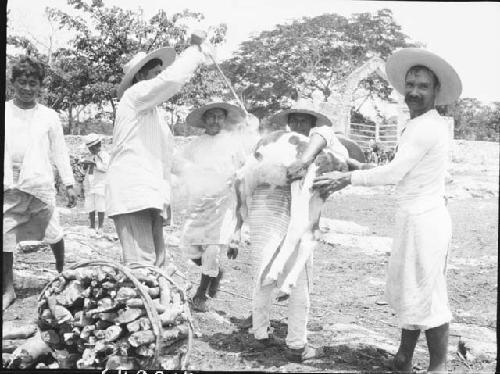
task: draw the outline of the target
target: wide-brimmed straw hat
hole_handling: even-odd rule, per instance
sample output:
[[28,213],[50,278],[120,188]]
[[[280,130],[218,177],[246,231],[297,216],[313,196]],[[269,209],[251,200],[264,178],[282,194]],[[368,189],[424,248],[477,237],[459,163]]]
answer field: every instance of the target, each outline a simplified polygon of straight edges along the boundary
[[326,116],[320,113],[315,107],[312,101],[303,99],[298,101],[293,105],[291,109],[284,110],[275,114],[269,118],[269,122],[281,126],[288,126],[288,118],[289,114],[310,114],[316,118],[316,126],[332,126],[331,120]]
[[90,147],[99,143],[102,141],[102,137],[100,135],[93,133],[91,133],[84,137],[85,145],[88,147]]
[[237,124],[241,122],[245,119],[245,112],[238,106],[234,105],[224,102],[215,102],[203,106],[192,111],[186,118],[186,124],[191,125],[189,126],[204,128],[203,116],[205,112],[211,109],[223,109],[227,111],[226,124],[229,125],[233,125]]
[[117,96],[119,100],[127,88],[131,86],[132,81],[134,77],[141,68],[149,61],[153,59],[158,58],[162,60],[162,67],[166,67],[172,64],[176,57],[176,53],[174,48],[164,47],[152,52],[148,54],[144,52],[139,52],[128,62],[123,66],[124,75],[121,82],[117,88]]
[[440,83],[440,88],[435,101],[435,105],[444,105],[452,103],[459,98],[462,91],[462,84],[458,75],[451,65],[442,58],[427,50],[420,48],[403,48],[393,53],[388,59],[386,63],[386,72],[389,82],[400,94],[405,95],[405,78],[408,71],[411,67],[419,65],[424,66],[431,70],[437,77]]

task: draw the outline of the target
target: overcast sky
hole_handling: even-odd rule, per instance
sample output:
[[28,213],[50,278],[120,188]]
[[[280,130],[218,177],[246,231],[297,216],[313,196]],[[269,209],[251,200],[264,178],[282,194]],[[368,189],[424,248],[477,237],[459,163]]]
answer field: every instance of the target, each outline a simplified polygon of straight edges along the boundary
[[[463,84],[463,97],[475,97],[484,101],[500,101],[500,4],[491,2],[467,2],[461,3],[439,2],[369,1],[312,0],[130,0],[103,0],[106,5],[132,9],[144,8],[146,18],[151,16],[162,7],[167,13],[179,11],[187,8],[205,14],[207,25],[225,22],[228,26],[227,43],[218,53],[220,58],[227,57],[238,48],[239,44],[253,34],[291,20],[305,16],[314,16],[326,13],[335,13],[347,16],[353,13],[364,12],[373,12],[382,8],[392,9],[396,22],[402,26],[403,32],[413,40],[425,43],[428,49],[439,54],[453,65],[461,77]],[[50,27],[44,15],[44,10],[47,6],[69,10],[65,0],[9,0],[8,7],[10,14],[9,26],[18,34],[30,33],[43,42],[47,42],[47,37],[51,34]],[[54,40],[62,46],[68,36],[67,32],[55,31]]]

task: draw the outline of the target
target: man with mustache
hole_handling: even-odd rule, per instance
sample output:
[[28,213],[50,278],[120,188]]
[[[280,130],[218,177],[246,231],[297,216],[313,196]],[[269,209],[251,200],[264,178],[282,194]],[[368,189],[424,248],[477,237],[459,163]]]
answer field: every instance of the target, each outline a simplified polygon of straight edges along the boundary
[[403,131],[394,159],[388,164],[369,170],[359,170],[348,173],[330,173],[316,179],[315,188],[326,188],[334,191],[349,184],[370,186],[396,183],[397,208],[396,217],[396,234],[388,267],[386,293],[390,305],[395,309],[402,332],[400,347],[394,360],[394,366],[397,371],[412,372],[412,356],[421,330],[425,331],[430,357],[428,372],[446,372],[449,325],[452,316],[448,302],[446,279],[446,267],[451,234],[451,220],[446,206],[445,191],[445,180],[449,154],[450,140],[447,122],[436,112],[435,105],[449,104],[459,98],[462,89],[460,78],[452,67],[440,57],[425,50],[417,48],[405,48],[394,53],[387,61],[386,70],[389,81],[397,91],[404,95],[410,112],[410,120]]

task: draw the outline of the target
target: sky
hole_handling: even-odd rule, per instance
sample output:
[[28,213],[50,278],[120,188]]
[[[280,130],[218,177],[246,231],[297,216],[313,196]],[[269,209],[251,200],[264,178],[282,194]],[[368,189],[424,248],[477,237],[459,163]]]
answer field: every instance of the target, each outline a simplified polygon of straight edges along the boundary
[[[111,0],[103,0],[106,6],[117,6],[135,10],[142,7],[145,17],[150,17],[162,8],[169,14],[186,9],[202,12],[205,16],[205,22],[199,25],[192,25],[193,28],[205,28],[209,25],[227,23],[227,43],[216,52],[219,60],[229,57],[238,47],[241,42],[262,31],[271,29],[277,24],[288,22],[304,16],[315,16],[327,13],[335,13],[345,16],[361,12],[375,12],[379,9],[387,8],[392,10],[395,21],[402,27],[402,31],[412,40],[424,43],[427,49],[438,54],[449,62],[460,75],[463,85],[462,97],[474,97],[485,102],[500,101],[500,3],[488,2],[430,2],[374,1],[313,0]],[[64,45],[70,35],[65,31],[52,30],[43,12],[46,6],[67,10],[71,10],[65,0],[9,0],[7,8],[10,12],[9,19],[9,29],[18,34],[26,34],[47,45],[49,35],[53,35],[54,46]]]

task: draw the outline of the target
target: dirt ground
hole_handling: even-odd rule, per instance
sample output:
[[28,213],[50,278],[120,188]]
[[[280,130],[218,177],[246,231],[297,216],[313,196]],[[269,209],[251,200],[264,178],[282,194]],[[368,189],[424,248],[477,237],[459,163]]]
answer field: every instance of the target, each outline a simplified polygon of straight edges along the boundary
[[[396,325],[396,318],[384,298],[384,277],[390,249],[389,245],[393,227],[395,207],[390,188],[375,189],[370,193],[341,193],[329,200],[323,209],[323,217],[352,222],[365,227],[369,231],[361,235],[345,233],[326,233],[326,240],[314,253],[314,285],[311,294],[311,307],[308,327],[310,344],[325,348],[325,357],[298,364],[290,363],[284,358],[282,346],[260,351],[253,346],[253,335],[237,326],[248,315],[251,308],[252,266],[248,252],[242,251],[236,260],[223,259],[225,274],[219,295],[210,302],[210,312],[194,314],[200,335],[196,338],[190,366],[191,370],[250,370],[284,372],[379,372],[388,371],[390,360],[397,349],[400,332]],[[449,299],[454,316],[450,329],[449,354],[448,365],[452,373],[494,372],[496,364],[496,328],[498,256],[498,190],[490,192],[473,195],[457,194],[449,200],[448,206],[453,222],[453,239],[448,268]],[[36,300],[45,280],[53,276],[54,260],[48,249],[40,252],[16,254],[16,274],[34,273],[39,279],[18,279],[18,300],[3,314],[4,328],[6,323],[24,324],[36,321]],[[87,215],[82,211],[83,203],[79,202],[78,207],[61,215],[61,220],[67,231],[67,264],[71,265],[84,259],[102,257],[120,261],[120,251],[117,241],[110,239],[86,239]],[[195,287],[199,277],[199,269],[188,262],[175,244],[179,226],[165,230],[176,265],[189,277]],[[274,334],[283,339],[286,335],[286,303],[274,305],[271,316]],[[422,333],[416,351],[414,361],[416,371],[424,371],[429,363],[425,339]],[[464,175],[481,180],[481,171],[473,165],[471,170],[460,169],[462,173],[451,170],[455,183],[460,180],[462,188],[475,181],[462,179]],[[459,340],[466,341],[471,349],[466,359],[457,355]],[[112,235],[114,230],[111,220],[106,220],[105,232]],[[497,170],[490,178],[498,178],[498,166],[485,166]]]

